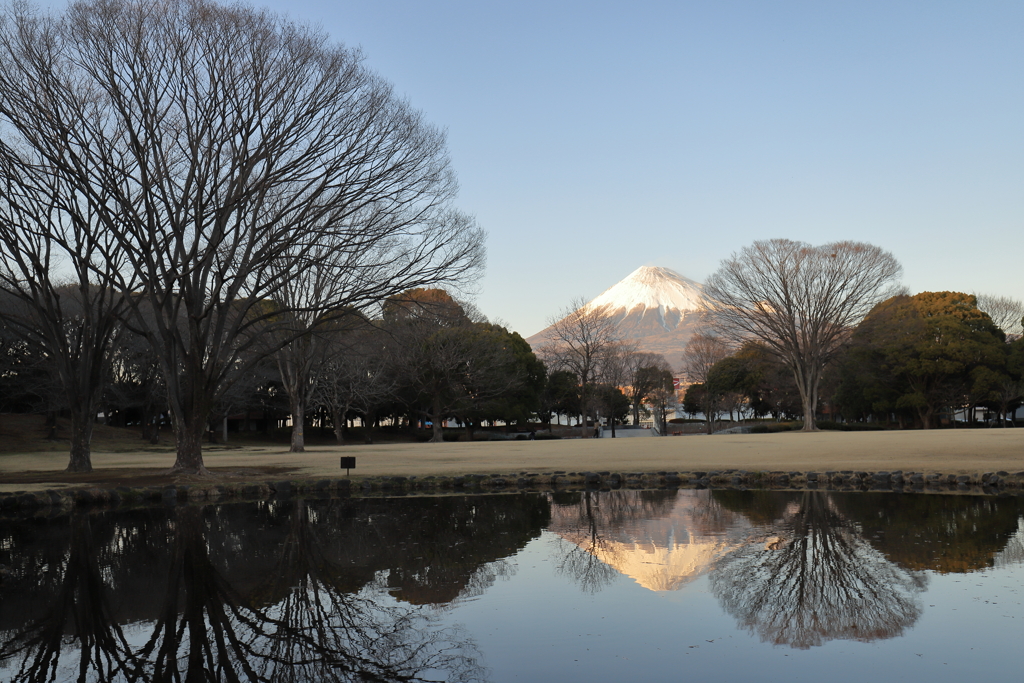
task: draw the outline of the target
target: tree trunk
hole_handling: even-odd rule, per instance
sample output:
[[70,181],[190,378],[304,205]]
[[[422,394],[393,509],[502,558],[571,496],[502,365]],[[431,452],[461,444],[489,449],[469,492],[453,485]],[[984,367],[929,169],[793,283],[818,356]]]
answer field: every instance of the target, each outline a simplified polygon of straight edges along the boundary
[[346,416],[349,408],[349,404],[347,404],[342,408],[335,407],[332,412],[332,417],[334,425],[334,433],[338,444],[343,446],[346,426]]
[[94,416],[89,407],[78,408],[73,407],[71,413],[71,437],[70,460],[66,472],[91,472],[93,468],[91,464],[91,440],[93,429]]
[[305,404],[299,399],[293,398],[290,403],[292,422],[290,452],[295,453],[299,453],[304,452],[304,426]]
[[143,417],[142,438],[152,444],[158,442],[158,433],[154,438],[154,431],[158,432],[158,428],[155,427],[156,417],[156,412],[152,401],[147,399],[143,407]]
[[587,421],[586,394],[585,384],[581,383],[581,412],[582,416],[581,427],[581,438],[585,439],[589,437]]
[[816,425],[815,414],[817,402],[818,382],[817,374],[804,368],[793,367],[793,373],[801,398],[804,417],[802,431],[808,432],[813,431],[819,431]]
[[364,444],[373,444],[372,431],[376,421],[375,410],[371,409],[365,409],[361,421],[363,430]]
[[441,412],[440,399],[435,397],[433,401],[430,417],[432,422],[432,436],[429,442],[432,443],[443,443],[443,432],[441,424]]
[[57,415],[56,411],[51,410],[46,413],[46,417],[44,426],[46,430],[46,440],[51,441],[57,441]]
[[815,414],[816,404],[816,396],[812,395],[807,395],[803,400],[804,423],[802,431],[819,431],[816,424]]
[[198,415],[193,415],[191,420],[178,419],[172,420],[176,439],[176,460],[169,473],[176,474],[195,474],[205,476],[209,475],[209,471],[204,466],[202,454],[202,438],[206,423],[205,417]]

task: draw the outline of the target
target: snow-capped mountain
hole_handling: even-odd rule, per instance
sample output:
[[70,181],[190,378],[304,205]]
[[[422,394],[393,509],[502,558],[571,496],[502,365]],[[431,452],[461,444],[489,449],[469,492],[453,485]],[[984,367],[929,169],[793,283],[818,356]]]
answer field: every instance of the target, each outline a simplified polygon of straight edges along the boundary
[[[597,308],[615,320],[619,335],[623,338],[637,341],[642,351],[663,354],[674,368],[680,364],[682,351],[700,317],[701,284],[664,267],[642,266],[587,304],[587,308]],[[526,340],[532,345],[537,346],[551,341],[550,326]]]

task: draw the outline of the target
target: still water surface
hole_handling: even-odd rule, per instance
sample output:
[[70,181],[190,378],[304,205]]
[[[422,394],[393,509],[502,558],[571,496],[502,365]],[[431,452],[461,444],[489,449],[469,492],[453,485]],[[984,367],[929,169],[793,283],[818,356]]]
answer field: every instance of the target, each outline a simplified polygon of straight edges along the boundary
[[709,680],[962,680],[979,676],[1017,678],[1024,633],[1024,537],[1021,502],[1015,498],[816,492],[756,492],[679,490],[372,499],[300,500],[94,512],[0,522],[0,681],[418,681],[677,681],[699,677]]

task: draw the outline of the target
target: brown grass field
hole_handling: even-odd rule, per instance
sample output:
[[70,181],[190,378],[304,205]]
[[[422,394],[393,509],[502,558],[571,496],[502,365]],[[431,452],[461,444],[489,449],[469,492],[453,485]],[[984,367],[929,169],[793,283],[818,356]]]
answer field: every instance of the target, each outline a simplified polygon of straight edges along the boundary
[[[358,458],[352,477],[394,475],[409,476],[600,471],[634,472],[738,469],[752,471],[894,470],[964,474],[1003,470],[1013,473],[1024,470],[1024,428],[919,431],[837,432],[759,434],[539,441],[499,441],[464,443],[384,443],[372,445],[310,446],[305,453],[291,454],[284,443],[242,443],[208,447],[203,456],[214,480],[339,477],[345,473],[339,469],[339,455]],[[44,442],[36,425],[25,424],[18,416],[2,415],[0,419],[0,491],[31,490],[87,485],[144,486],[196,480],[190,477],[171,477],[165,473],[175,460],[171,443],[144,447],[136,431],[98,427],[93,454],[94,473],[83,475],[64,474],[68,459],[66,442]]]

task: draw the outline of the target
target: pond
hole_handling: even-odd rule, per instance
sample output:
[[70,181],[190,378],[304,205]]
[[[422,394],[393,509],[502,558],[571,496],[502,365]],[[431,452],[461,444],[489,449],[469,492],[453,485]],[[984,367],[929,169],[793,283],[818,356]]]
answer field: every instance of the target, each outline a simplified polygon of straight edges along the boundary
[[1018,498],[866,493],[705,490],[620,491],[377,498],[289,499],[252,503],[78,511],[57,516],[0,520],[0,681],[421,681],[672,681],[700,677],[710,680],[957,680],[1020,675],[1017,649],[1024,638],[1024,534]]

